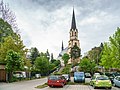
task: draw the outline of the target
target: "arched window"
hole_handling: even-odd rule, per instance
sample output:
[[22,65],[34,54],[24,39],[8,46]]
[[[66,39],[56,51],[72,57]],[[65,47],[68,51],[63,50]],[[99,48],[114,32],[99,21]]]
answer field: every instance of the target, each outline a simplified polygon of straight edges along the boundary
[[75,31],[75,36],[77,36],[76,33]]
[[73,35],[73,30],[72,32],[72,37]]

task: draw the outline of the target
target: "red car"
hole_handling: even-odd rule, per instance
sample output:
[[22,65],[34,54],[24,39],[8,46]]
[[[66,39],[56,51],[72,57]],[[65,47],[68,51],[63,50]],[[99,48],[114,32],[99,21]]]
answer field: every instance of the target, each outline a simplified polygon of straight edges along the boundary
[[52,87],[55,86],[59,86],[63,87],[66,83],[67,82],[64,76],[53,75],[48,77],[48,81],[47,82],[48,86]]

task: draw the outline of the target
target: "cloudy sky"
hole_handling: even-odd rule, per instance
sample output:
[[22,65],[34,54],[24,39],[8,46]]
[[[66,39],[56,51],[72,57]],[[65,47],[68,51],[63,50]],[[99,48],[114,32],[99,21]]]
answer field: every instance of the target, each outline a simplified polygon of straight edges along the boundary
[[116,30],[116,28],[120,26],[120,0],[4,0],[4,2],[9,4],[10,9],[15,13],[17,21],[17,23],[20,29],[20,33],[24,42],[24,44],[27,48],[36,47],[37,47],[40,52],[44,52],[48,49],[50,53],[54,53],[54,57],[58,57],[57,56],[61,50],[62,41],[62,39],[64,43],[64,47],[68,46],[69,37],[69,33],[71,25],[73,6],[74,6],[76,21],[77,28],[79,33],[80,46],[82,51],[82,55],[86,52],[90,50],[92,48],[96,46],[99,46],[101,42],[103,42],[108,41],[109,37],[109,36],[113,35]]

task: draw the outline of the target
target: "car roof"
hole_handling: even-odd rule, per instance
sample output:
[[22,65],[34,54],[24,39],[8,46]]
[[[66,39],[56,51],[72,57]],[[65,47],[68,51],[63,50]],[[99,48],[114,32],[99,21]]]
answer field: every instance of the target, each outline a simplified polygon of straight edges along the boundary
[[116,76],[116,77],[120,77],[120,76]]

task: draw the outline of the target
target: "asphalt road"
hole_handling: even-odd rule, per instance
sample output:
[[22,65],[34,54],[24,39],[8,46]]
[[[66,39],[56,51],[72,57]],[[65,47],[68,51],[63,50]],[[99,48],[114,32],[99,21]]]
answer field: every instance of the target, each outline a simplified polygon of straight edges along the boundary
[[43,79],[38,79],[26,81],[23,81],[11,83],[0,83],[0,90],[37,90],[35,87],[39,85],[40,85],[44,84],[47,80],[47,78],[41,78]]
[[[58,87],[60,88],[54,87],[55,88],[47,87],[43,89],[40,90],[110,90],[110,89],[101,88],[97,89],[95,89],[91,86],[87,85],[67,85],[62,88]],[[111,90],[116,90],[120,90],[120,88],[113,87]]]
[[[62,88],[60,87],[56,88],[58,87],[50,88],[52,87],[48,87],[41,89],[36,89],[35,87],[41,84],[41,85],[45,83],[46,81],[47,83],[47,78],[41,78],[43,79],[38,79],[26,81],[17,82],[11,83],[0,83],[0,90],[107,90],[105,89],[93,89],[93,87],[89,85],[66,85]],[[120,90],[120,88],[114,87],[110,90]],[[87,77],[86,82],[89,82],[91,80],[88,78]]]

